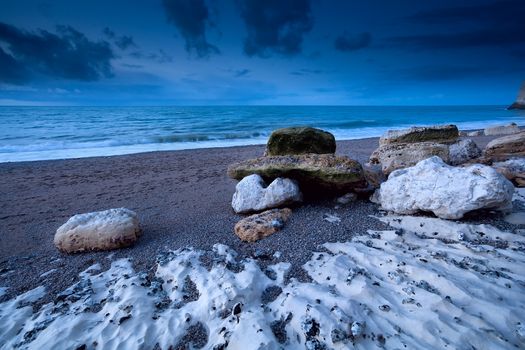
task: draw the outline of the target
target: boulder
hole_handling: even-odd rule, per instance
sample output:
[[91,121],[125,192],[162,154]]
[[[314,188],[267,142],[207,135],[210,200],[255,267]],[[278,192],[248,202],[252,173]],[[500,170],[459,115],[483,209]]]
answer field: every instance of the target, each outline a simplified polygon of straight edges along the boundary
[[506,179],[492,168],[488,166],[477,164],[462,168],[450,166],[444,163],[440,157],[432,157],[418,163],[416,166],[396,171],[390,174],[388,180],[381,185],[378,196],[382,209],[401,214],[413,214],[419,211],[431,212],[440,218],[449,219],[460,219],[468,212],[480,209],[506,209],[510,207],[514,188],[511,182]]
[[485,149],[484,153],[485,157],[492,159],[494,161],[501,161],[509,159],[515,157],[525,157],[525,131],[516,134],[505,136],[495,139],[488,143]]
[[520,128],[514,123],[512,123],[508,125],[502,125],[484,128],[484,134],[487,136],[491,136],[508,135],[515,134],[520,132]]
[[337,156],[330,154],[307,154],[305,155],[273,156],[261,157],[235,163],[229,166],[228,171],[228,175],[232,178],[239,180],[251,174],[259,174],[265,181],[270,181],[276,178],[281,177],[297,180],[303,192],[317,192],[317,191],[346,193],[356,188],[366,187],[362,166],[356,161],[344,156]]
[[379,141],[380,146],[385,145],[412,143],[428,142],[451,143],[456,141],[459,136],[459,132],[457,126],[453,125],[435,125],[437,126],[421,127],[412,127],[408,129],[396,130],[390,130],[382,136]]
[[380,164],[382,168],[383,173],[387,175],[396,170],[412,166],[423,160],[433,156],[437,156],[447,162],[449,161],[449,149],[448,145],[434,142],[418,142],[420,143],[397,144],[391,144],[383,145],[374,151],[370,157],[370,164]]
[[263,179],[258,174],[253,174],[242,179],[236,186],[236,190],[232,199],[232,207],[236,213],[244,213],[260,211],[283,206],[302,201],[302,195],[298,185],[294,180],[283,178],[276,178],[267,188]]
[[317,154],[334,154],[336,149],[336,144],[334,136],[330,133],[322,130],[310,127],[290,127],[276,130],[272,133],[267,144],[267,155],[271,156],[282,155],[293,155],[314,153]]
[[270,235],[278,231],[284,227],[284,225],[289,218],[292,212],[289,208],[282,209],[273,209],[241,219],[235,226],[234,229],[235,234],[243,241],[248,242],[254,242]]
[[518,187],[525,187],[525,158],[517,158],[511,159],[503,162],[496,162],[492,164],[492,167],[498,172],[514,183]]
[[477,145],[472,139],[465,139],[457,142],[449,146],[449,164],[454,165],[459,165],[480,157],[482,154],[482,152]]
[[97,250],[110,250],[130,246],[136,241],[140,234],[139,222],[136,213],[128,209],[122,208],[108,210],[75,215],[68,220],[65,224],[58,228],[54,237],[54,243],[57,248],[63,252],[72,253]]

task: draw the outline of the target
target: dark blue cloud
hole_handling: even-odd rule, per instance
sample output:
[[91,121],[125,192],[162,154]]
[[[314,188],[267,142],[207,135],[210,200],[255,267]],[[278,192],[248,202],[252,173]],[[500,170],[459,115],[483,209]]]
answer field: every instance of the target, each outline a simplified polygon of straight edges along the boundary
[[517,0],[499,1],[486,4],[474,4],[466,6],[455,6],[422,11],[407,17],[412,22],[419,26],[439,25],[438,31],[430,33],[391,37],[389,42],[399,46],[409,46],[420,49],[450,49],[480,47],[509,47],[525,44],[525,1]]
[[194,52],[198,58],[208,57],[212,54],[219,54],[219,49],[207,41],[206,34],[206,25],[210,24],[209,12],[204,0],[163,0],[163,4],[168,19],[178,30],[185,40],[185,48],[188,53]]
[[369,46],[371,42],[371,33],[366,32],[355,35],[352,35],[345,33],[337,37],[334,42],[334,46],[336,50],[343,52],[355,51],[361,49],[365,48]]
[[104,35],[116,45],[119,49],[124,51],[128,49],[129,48],[138,48],[137,44],[135,43],[133,38],[132,36],[124,35],[118,36],[114,31],[107,27],[103,30]]
[[29,75],[23,64],[18,61],[12,56],[8,54],[0,47],[0,82],[8,83],[13,84],[21,84],[28,80]]
[[22,83],[30,80],[36,75],[73,80],[88,81],[93,81],[112,76],[112,69],[111,60],[115,57],[108,42],[102,41],[92,42],[83,34],[69,26],[57,26],[57,34],[43,30],[33,32],[25,31],[8,24],[0,23],[0,42],[5,45],[0,55],[4,68],[1,69],[0,81],[15,83]]
[[246,26],[247,32],[247,36],[244,43],[244,51],[246,55],[251,56],[269,57],[272,53],[276,53],[288,56],[299,54],[302,50],[302,46],[303,36],[313,28],[313,20],[311,6],[309,0],[290,0],[286,1],[274,0],[239,0],[237,3],[240,10],[241,16]]

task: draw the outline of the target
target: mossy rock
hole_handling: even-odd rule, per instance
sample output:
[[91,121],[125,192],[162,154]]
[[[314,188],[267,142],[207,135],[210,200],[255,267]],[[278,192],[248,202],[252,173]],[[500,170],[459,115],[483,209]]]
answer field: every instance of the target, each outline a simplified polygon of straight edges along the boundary
[[382,145],[427,142],[453,143],[459,138],[459,131],[456,125],[436,125],[438,126],[420,127],[412,127],[408,129],[398,130],[390,130],[381,137],[379,143]]
[[269,156],[284,155],[290,155],[309,154],[313,153],[318,154],[331,154],[335,153],[336,147],[335,137],[331,133],[318,129],[310,127],[290,127],[276,130],[272,133],[267,144],[267,153]]
[[271,156],[257,158],[239,162],[231,165],[228,169],[228,175],[234,179],[240,180],[249,175],[254,174],[258,174],[266,181],[271,181],[276,178],[281,177],[298,180],[302,192],[318,194],[326,190],[327,194],[340,193],[345,193],[357,188],[363,188],[367,185],[364,176],[363,168],[360,163],[345,156],[336,156],[332,154],[307,154],[305,155]]

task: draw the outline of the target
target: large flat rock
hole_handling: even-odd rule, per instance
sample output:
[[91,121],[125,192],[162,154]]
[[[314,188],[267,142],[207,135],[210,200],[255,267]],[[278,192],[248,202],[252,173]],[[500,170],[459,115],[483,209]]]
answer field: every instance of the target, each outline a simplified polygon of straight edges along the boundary
[[366,181],[364,177],[363,169],[360,163],[345,156],[337,156],[330,154],[308,154],[304,155],[276,156],[261,157],[235,163],[229,166],[228,171],[228,175],[232,178],[240,180],[249,175],[253,174],[257,174],[264,178],[267,182],[280,177],[293,179],[298,181],[302,192],[311,192],[317,190],[326,190],[340,192],[344,191],[348,192],[353,189],[366,187]]

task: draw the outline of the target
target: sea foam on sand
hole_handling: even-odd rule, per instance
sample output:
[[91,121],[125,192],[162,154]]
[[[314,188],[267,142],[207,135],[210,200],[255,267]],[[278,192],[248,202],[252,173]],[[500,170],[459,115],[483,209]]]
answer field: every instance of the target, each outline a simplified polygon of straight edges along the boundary
[[304,267],[313,281],[305,283],[293,279],[286,284],[285,275],[290,266],[287,262],[276,264],[263,271],[254,260],[239,260],[229,247],[218,244],[209,252],[185,248],[160,255],[155,274],[136,273],[129,259],[116,260],[108,271],[100,272],[95,264],[80,275],[80,281],[61,293],[54,302],[34,311],[31,305],[46,293],[42,286],[0,304],[0,345],[2,349],[20,348],[24,349],[93,348],[116,349],[154,348],[157,343],[162,349],[189,343],[194,348],[219,349],[344,349],[353,346],[357,348],[421,349],[440,348],[508,349],[525,347],[525,236],[501,231],[490,225],[474,225],[432,218],[405,216],[378,217],[395,229],[384,231],[369,231],[356,236],[349,242],[324,244],[324,251],[315,253]]

